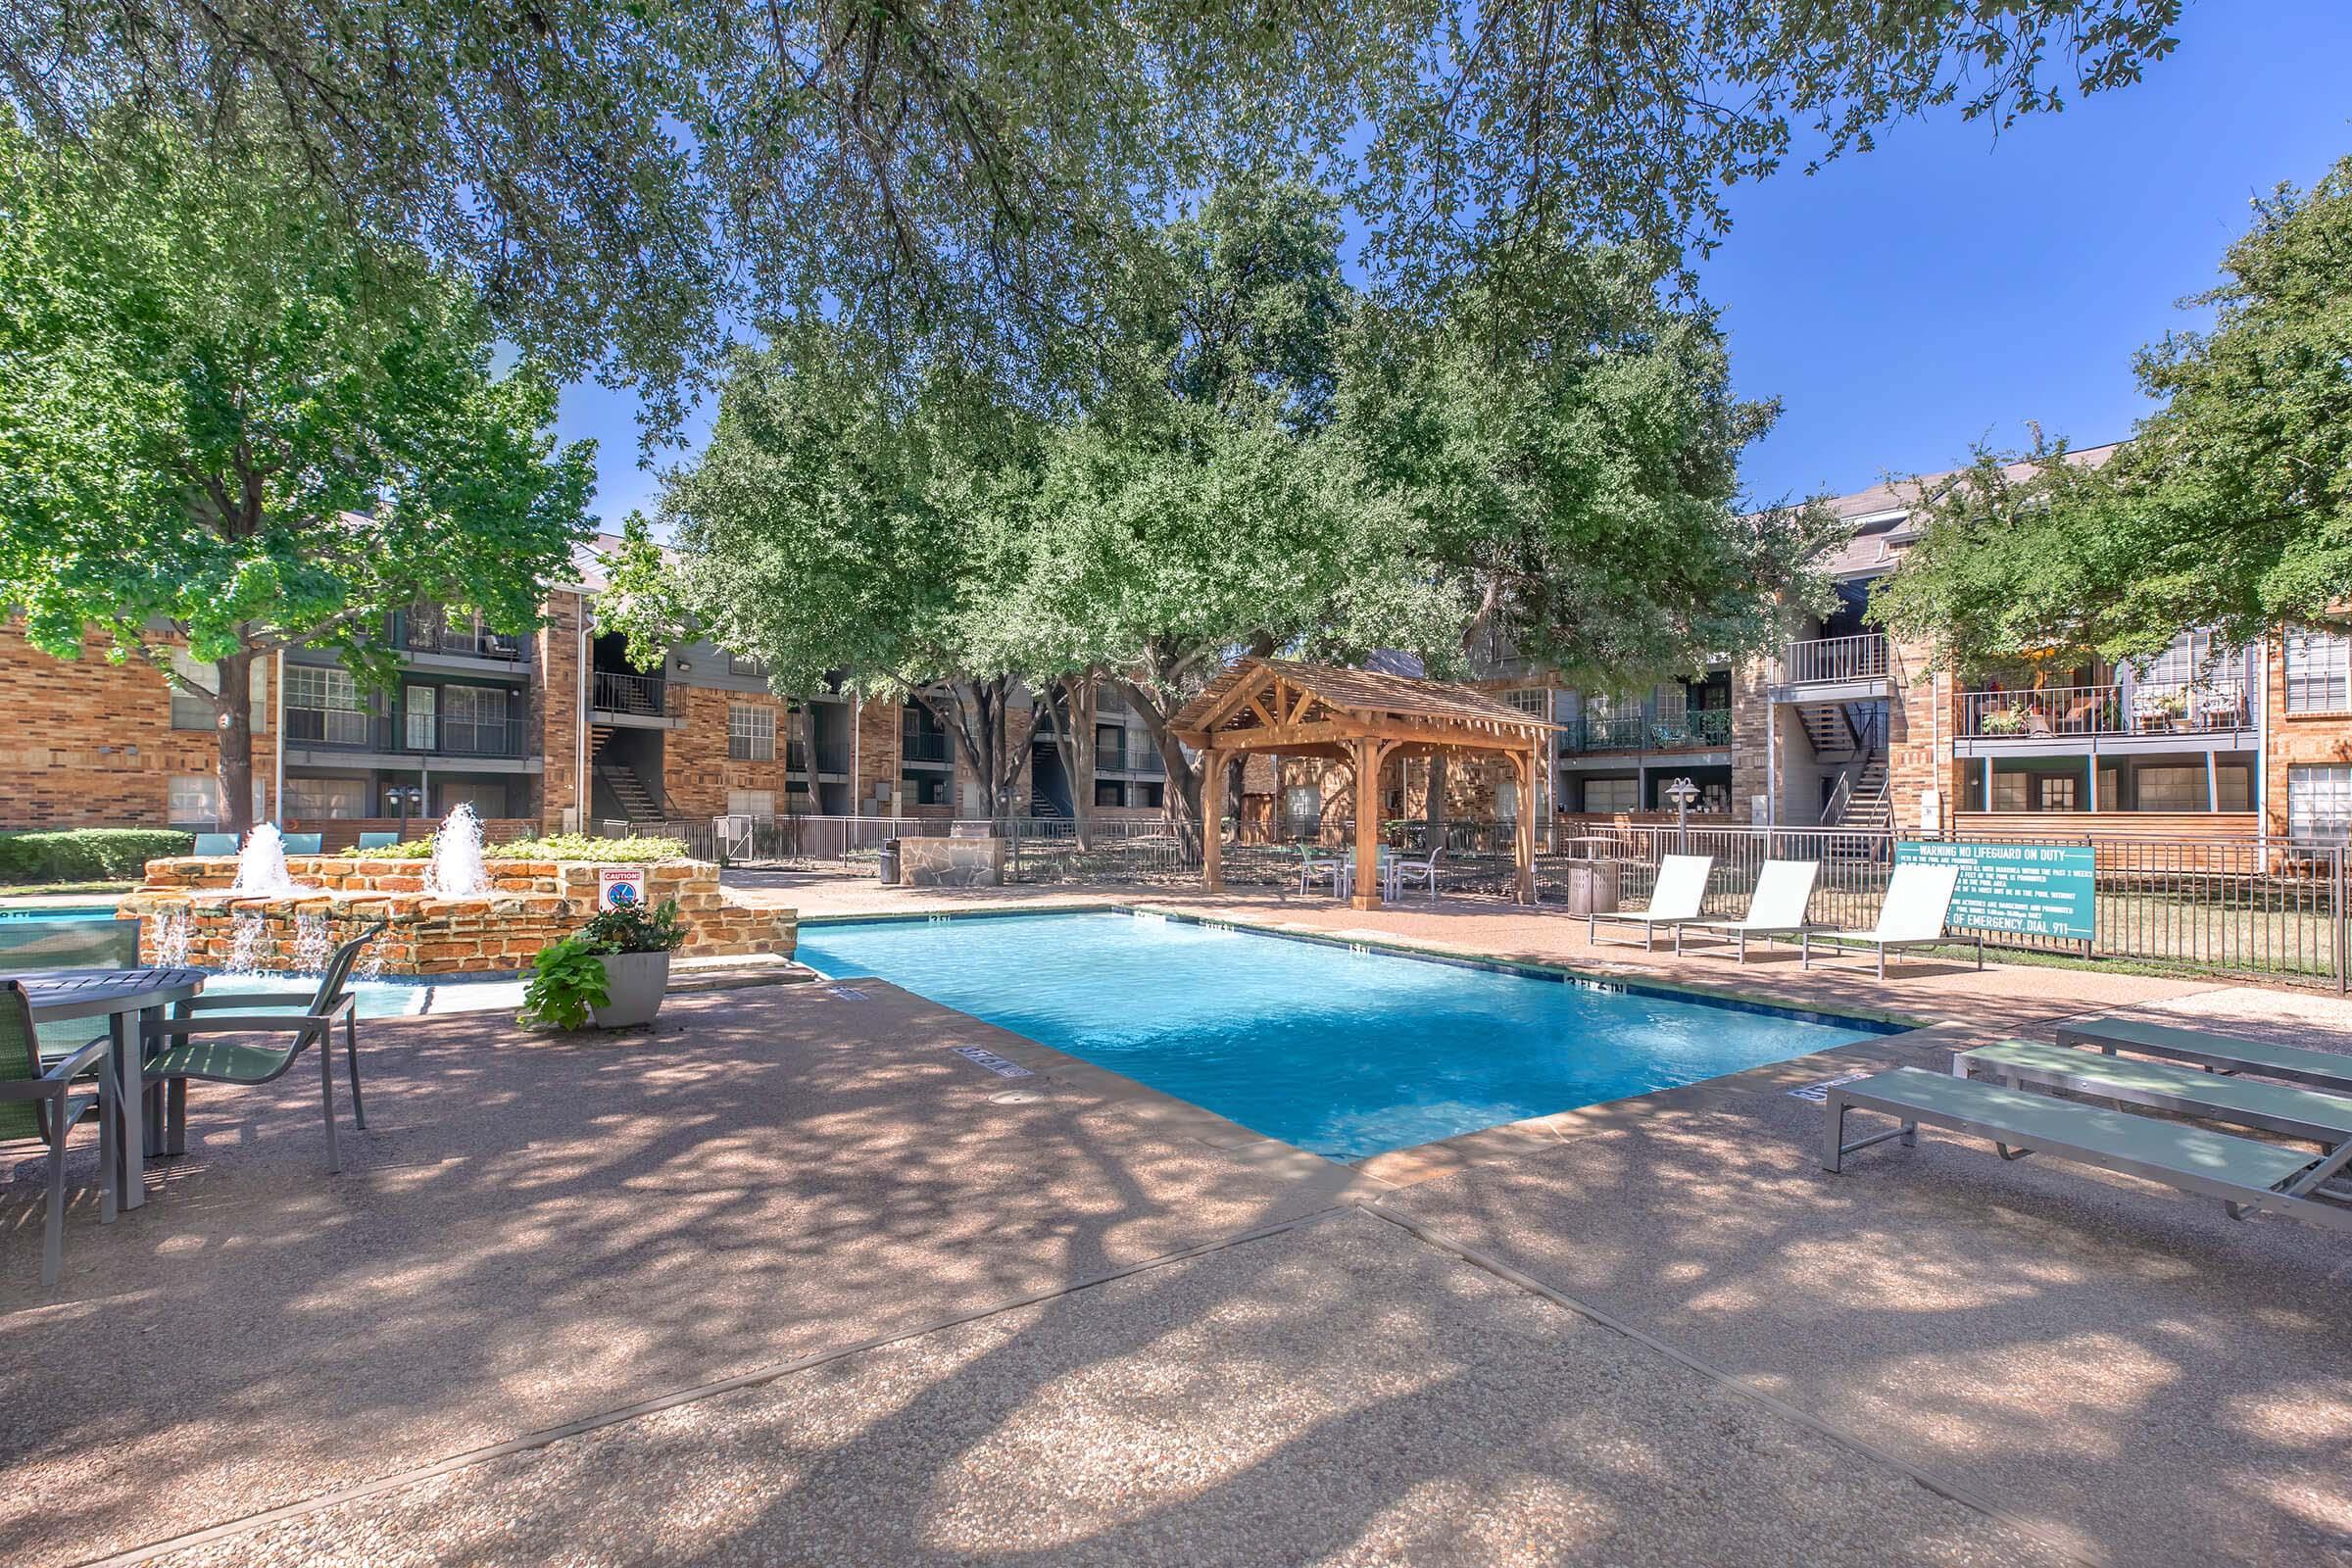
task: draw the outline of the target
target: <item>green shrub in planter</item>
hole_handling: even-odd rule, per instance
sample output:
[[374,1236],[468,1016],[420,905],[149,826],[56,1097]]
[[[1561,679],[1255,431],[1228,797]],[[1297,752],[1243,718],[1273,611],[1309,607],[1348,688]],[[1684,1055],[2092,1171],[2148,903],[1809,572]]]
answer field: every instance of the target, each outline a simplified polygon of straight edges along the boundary
[[588,1022],[591,1009],[609,1003],[606,971],[596,952],[584,938],[574,935],[547,945],[537,954],[525,985],[523,1004],[516,1020],[524,1024],[543,1022],[567,1030],[577,1030]]
[[147,859],[188,855],[193,847],[193,834],[174,830],[87,828],[0,834],[0,880],[18,882],[133,879],[140,875]]

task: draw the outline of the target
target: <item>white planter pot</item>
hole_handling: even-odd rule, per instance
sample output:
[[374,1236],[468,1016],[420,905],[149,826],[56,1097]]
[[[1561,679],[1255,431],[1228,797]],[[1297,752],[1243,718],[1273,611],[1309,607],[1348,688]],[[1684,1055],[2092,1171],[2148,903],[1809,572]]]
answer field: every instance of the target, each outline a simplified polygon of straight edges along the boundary
[[649,1023],[657,1016],[665,990],[672,956],[666,952],[598,956],[606,974],[609,999],[606,1006],[591,1008],[591,1022],[598,1028],[618,1028]]

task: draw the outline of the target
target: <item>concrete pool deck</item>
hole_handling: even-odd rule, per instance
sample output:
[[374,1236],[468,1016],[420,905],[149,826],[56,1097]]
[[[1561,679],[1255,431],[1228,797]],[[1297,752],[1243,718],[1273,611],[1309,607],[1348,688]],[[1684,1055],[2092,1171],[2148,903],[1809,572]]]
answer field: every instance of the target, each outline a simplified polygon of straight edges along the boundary
[[[2274,1220],[2240,1225],[2158,1190],[1924,1133],[1919,1150],[1874,1149],[1834,1178],[1814,1166],[1819,1110],[1783,1091],[1853,1061],[1933,1060],[1938,1039],[2124,1004],[2250,1018],[2302,1039],[2349,1040],[2333,1000],[2042,968],[1924,975],[1882,992],[1858,971],[1780,975],[1724,961],[1704,970],[1807,1005],[1888,999],[1963,1022],[1349,1168],[1294,1151],[890,987],[775,986],[672,997],[657,1035],[591,1041],[531,1037],[490,1014],[374,1022],[364,1035],[372,1128],[345,1135],[346,1174],[325,1178],[313,1077],[194,1099],[192,1156],[153,1170],[157,1200],[104,1228],[77,1202],[59,1293],[35,1287],[37,1162],[13,1145],[0,1191],[0,1560],[214,1562],[1861,1562],[2352,1563],[2352,1256],[2341,1240]],[[1374,914],[1267,900],[1215,906],[1237,915],[1582,963],[1560,920],[1494,906]],[[1034,1070],[1005,1079],[954,1053],[977,1045]]]

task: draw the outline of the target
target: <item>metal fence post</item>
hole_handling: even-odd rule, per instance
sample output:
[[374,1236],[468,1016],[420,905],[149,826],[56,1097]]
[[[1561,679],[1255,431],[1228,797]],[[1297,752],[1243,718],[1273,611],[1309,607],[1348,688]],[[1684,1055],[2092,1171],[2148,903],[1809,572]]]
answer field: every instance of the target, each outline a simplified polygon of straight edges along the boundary
[[2338,846],[2331,853],[2331,917],[2334,978],[2339,995],[2347,994],[2348,985],[2352,985],[2352,976],[2347,976],[2346,954],[2346,847]]

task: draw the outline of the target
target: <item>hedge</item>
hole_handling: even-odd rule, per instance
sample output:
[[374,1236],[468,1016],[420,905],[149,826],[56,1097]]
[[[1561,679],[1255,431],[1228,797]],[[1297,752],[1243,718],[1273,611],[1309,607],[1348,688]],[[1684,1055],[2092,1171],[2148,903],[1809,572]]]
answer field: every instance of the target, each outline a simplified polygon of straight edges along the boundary
[[0,833],[0,881],[24,882],[136,879],[149,858],[188,855],[193,847],[193,834],[171,829],[91,829]]

